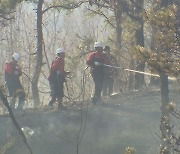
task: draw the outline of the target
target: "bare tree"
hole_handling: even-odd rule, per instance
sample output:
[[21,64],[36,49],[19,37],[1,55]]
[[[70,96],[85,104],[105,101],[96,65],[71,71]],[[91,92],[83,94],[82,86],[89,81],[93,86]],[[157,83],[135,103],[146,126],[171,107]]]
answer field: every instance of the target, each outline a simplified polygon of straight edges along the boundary
[[40,75],[42,64],[42,53],[43,41],[42,24],[42,6],[44,2],[44,0],[40,0],[38,1],[37,10],[37,47],[36,60],[36,64],[32,80],[32,92],[34,103],[35,106],[39,106],[40,102],[38,87],[38,80]]

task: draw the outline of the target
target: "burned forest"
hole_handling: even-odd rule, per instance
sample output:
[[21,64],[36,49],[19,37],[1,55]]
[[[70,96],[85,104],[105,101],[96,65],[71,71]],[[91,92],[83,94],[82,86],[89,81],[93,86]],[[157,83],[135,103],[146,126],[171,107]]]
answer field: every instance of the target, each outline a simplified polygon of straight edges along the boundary
[[180,154],[180,29],[180,0],[174,0],[58,0],[1,0],[0,5],[0,124],[0,154]]

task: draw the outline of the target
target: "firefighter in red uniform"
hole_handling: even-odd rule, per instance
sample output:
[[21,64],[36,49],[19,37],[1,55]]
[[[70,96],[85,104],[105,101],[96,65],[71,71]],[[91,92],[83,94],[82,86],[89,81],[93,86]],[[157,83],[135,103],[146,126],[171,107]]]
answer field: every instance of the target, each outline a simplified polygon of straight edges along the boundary
[[21,109],[22,111],[25,101],[25,93],[19,78],[22,74],[22,72],[20,66],[19,67],[18,62],[20,59],[20,54],[18,53],[14,53],[12,57],[12,61],[10,63],[6,63],[5,68],[5,79],[7,87],[9,92],[9,96],[11,97],[10,104],[11,109],[15,109],[15,105],[16,97],[20,98],[19,99],[18,105],[16,109],[20,111]]
[[65,52],[63,48],[58,48],[56,52],[57,56],[55,60],[53,62],[51,66],[51,71],[48,79],[49,79],[50,86],[51,90],[51,97],[52,97],[49,103],[49,105],[51,108],[56,101],[57,98],[58,102],[58,109],[64,109],[64,107],[62,103],[62,101],[64,94],[63,86],[64,84],[66,75],[69,73],[64,70],[64,64]]
[[90,53],[87,58],[86,60],[87,66],[88,64],[91,68],[92,77],[95,85],[95,89],[93,98],[92,99],[92,103],[96,104],[97,102],[101,102],[101,94],[103,86],[104,76],[105,74],[104,69],[104,65],[102,64],[109,64],[108,60],[106,58],[103,54],[103,47],[101,43],[102,42],[95,42],[94,46],[95,50],[95,51]]

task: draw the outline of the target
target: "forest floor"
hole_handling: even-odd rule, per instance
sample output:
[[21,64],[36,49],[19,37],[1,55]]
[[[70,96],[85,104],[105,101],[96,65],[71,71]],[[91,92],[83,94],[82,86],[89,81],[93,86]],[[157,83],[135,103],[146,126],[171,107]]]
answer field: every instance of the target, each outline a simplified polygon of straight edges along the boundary
[[[161,134],[159,129],[161,113],[160,110],[161,103],[160,96],[160,90],[135,91],[130,93],[122,93],[114,95],[107,99],[101,104],[93,105],[86,100],[83,110],[79,109],[83,106],[75,106],[63,111],[53,110],[36,109],[28,109],[21,115],[17,115],[17,120],[26,135],[28,142],[32,148],[33,154],[124,154],[125,149],[128,147],[134,147],[136,150],[136,154],[158,154],[159,152],[160,138]],[[28,148],[26,147],[17,131],[13,125],[9,116],[1,115],[0,118],[0,154],[29,154]],[[177,110],[180,110],[180,90],[172,90],[170,93],[170,101],[177,103]]]

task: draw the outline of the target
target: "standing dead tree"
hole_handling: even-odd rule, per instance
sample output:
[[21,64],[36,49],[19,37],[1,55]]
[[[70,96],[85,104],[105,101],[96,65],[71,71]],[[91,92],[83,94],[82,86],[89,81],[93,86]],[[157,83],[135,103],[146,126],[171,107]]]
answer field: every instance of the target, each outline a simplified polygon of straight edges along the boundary
[[42,61],[43,51],[42,53],[43,47],[43,25],[42,27],[43,21],[42,23],[43,18],[43,14],[49,10],[54,8],[59,9],[57,8],[61,8],[69,10],[77,8],[85,2],[81,1],[76,3],[65,3],[50,6],[43,10],[43,8],[44,0],[40,0],[38,1],[37,10],[37,47],[36,60],[36,64],[33,75],[32,82],[32,92],[34,103],[35,106],[39,106],[40,102],[38,87],[38,82],[41,71],[42,63],[43,65]]
[[41,70],[42,64],[42,50],[43,40],[42,23],[42,6],[44,2],[44,0],[40,0],[38,1],[37,12],[37,46],[36,61],[36,65],[35,67],[33,76],[32,81],[32,93],[35,107],[36,105],[37,107],[40,103],[40,101],[38,89],[38,82]]

